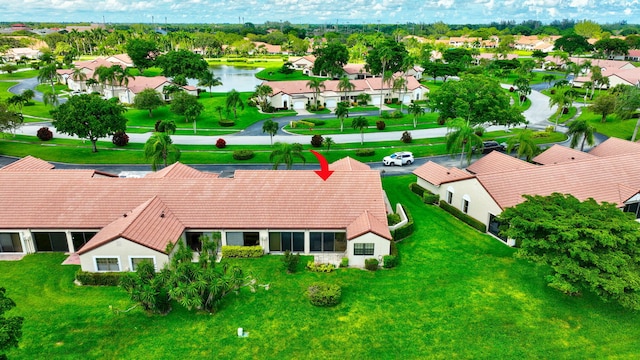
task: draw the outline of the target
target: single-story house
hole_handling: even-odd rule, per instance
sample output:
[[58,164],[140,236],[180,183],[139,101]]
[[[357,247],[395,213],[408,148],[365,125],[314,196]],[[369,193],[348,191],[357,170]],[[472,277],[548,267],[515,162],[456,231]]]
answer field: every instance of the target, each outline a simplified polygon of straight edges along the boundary
[[41,50],[29,48],[11,48],[3,53],[2,57],[5,61],[14,62],[19,60],[23,58],[30,59],[39,59],[42,54]]
[[[635,213],[636,218],[640,218],[640,160],[640,144],[614,138],[610,138],[582,156],[575,150],[555,145],[532,160],[540,165],[535,165],[496,151],[492,152],[475,162],[465,170],[449,168],[430,162],[414,170],[419,185],[432,192],[451,205],[486,225],[489,233],[498,236],[498,225],[496,218],[504,209],[514,206],[524,201],[523,194],[547,196],[555,192],[572,195],[581,200],[592,198],[599,202],[614,203],[624,211]],[[515,245],[511,239],[500,239],[510,245]]]
[[0,207],[0,253],[25,254],[39,252],[62,252],[76,254],[83,271],[134,271],[138,262],[150,258],[159,270],[173,255],[167,251],[167,244],[182,241],[198,252],[200,236],[215,233],[221,234],[221,245],[261,246],[265,253],[280,254],[286,250],[316,256],[320,262],[338,264],[343,257],[347,257],[351,266],[364,266],[365,258],[381,259],[390,252],[391,235],[387,223],[387,204],[379,173],[350,158],[339,160],[329,165],[334,174],[324,182],[313,170],[289,171],[275,171],[237,170],[233,178],[223,178],[177,163],[141,178],[121,178],[91,170],[57,170],[50,163],[28,156],[0,169],[0,194],[4,206]]

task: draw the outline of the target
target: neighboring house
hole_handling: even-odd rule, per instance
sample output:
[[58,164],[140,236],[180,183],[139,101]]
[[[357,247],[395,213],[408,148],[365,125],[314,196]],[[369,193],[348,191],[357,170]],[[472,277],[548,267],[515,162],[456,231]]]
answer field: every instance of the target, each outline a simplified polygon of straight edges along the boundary
[[[496,218],[504,209],[514,206],[524,201],[523,194],[547,196],[555,192],[572,195],[581,200],[592,198],[599,202],[609,202],[615,204],[624,211],[633,212],[636,218],[640,218],[640,179],[637,175],[640,171],[640,144],[614,138],[610,138],[587,153],[582,153],[575,150],[555,145],[532,160],[537,163],[545,165],[534,165],[495,151],[490,153],[469,166],[466,171],[455,168],[448,169],[431,161],[414,171],[418,184],[432,192],[451,205],[486,225],[489,233],[498,236],[498,225]],[[500,239],[510,245],[514,245],[512,240]]]
[[39,50],[30,48],[10,48],[1,56],[5,61],[14,62],[19,60],[23,58],[23,57],[31,60],[35,59],[39,59],[42,54]]
[[112,55],[106,58],[105,60],[113,64],[118,64],[124,67],[130,68],[135,66],[132,60],[129,56],[128,54],[118,54],[116,55]]
[[197,252],[200,248],[199,236],[221,233],[221,245],[261,246],[266,253],[280,254],[287,250],[316,257],[318,262],[339,264],[343,257],[349,258],[349,265],[363,267],[366,258],[381,259],[390,253],[391,234],[387,225],[387,206],[379,172],[350,158],[339,160],[329,166],[335,172],[325,182],[312,170],[290,171],[275,171],[237,170],[233,178],[218,178],[217,174],[202,172],[179,163],[141,178],[119,178],[91,170],[56,170],[53,165],[32,157],[27,157],[0,169],[0,196],[4,200],[0,212],[0,253],[25,254],[39,252],[63,252],[76,254],[83,271],[132,271],[141,260],[151,259],[158,269],[168,262],[172,254],[167,252],[167,244],[183,241]]
[[453,47],[479,47],[482,45],[483,39],[479,37],[471,37],[464,36],[460,37],[450,37],[447,44]]
[[[640,68],[636,68],[631,62],[625,61],[594,59],[571,58],[575,63],[582,64],[587,60],[591,61],[591,66],[598,66],[601,70],[602,76],[609,78],[609,87],[613,87],[619,84],[638,86],[640,83]],[[584,69],[587,71],[586,75],[577,77],[573,79],[573,86],[582,87],[585,82],[591,81],[591,73],[589,69]]]
[[639,62],[640,60],[640,50],[636,49],[632,49],[634,50],[629,50],[628,54],[625,58],[626,61],[630,61]]
[[315,56],[311,55],[299,57],[289,57],[289,61],[292,65],[293,69],[297,70],[301,70],[305,75],[309,75],[312,73],[312,69],[315,61]]
[[272,55],[283,54],[282,47],[279,45],[274,45],[263,42],[254,41],[255,48],[249,53],[252,54],[267,54]]

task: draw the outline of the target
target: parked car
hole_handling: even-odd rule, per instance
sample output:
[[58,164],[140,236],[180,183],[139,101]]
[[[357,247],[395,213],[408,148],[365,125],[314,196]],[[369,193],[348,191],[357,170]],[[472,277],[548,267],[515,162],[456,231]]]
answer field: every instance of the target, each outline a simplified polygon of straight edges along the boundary
[[414,162],[414,155],[410,152],[397,152],[383,158],[383,164],[386,166],[394,165],[398,166],[409,165]]
[[473,152],[482,152],[482,154],[487,154],[494,150],[502,152],[506,151],[505,150],[505,145],[501,144],[496,141],[484,141],[481,149],[474,147],[472,149]]

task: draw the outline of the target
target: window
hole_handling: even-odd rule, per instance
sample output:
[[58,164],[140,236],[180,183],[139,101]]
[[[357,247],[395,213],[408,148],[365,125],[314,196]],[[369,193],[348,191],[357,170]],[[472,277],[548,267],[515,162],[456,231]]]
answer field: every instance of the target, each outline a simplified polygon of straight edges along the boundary
[[453,197],[454,191],[452,187],[448,187],[446,195],[446,200],[448,204],[452,204],[453,200]]
[[346,234],[342,232],[310,232],[310,251],[321,252],[344,252],[346,249]]
[[100,272],[116,271],[120,271],[119,260],[119,258],[115,257],[101,257],[99,258],[95,258],[96,270]]
[[67,252],[69,251],[66,234],[63,232],[37,232],[33,234],[33,238],[35,243],[36,251],[41,252]]
[[23,252],[22,245],[20,239],[19,233],[0,233],[0,253],[7,252]]
[[623,209],[624,212],[629,212],[634,214],[636,219],[639,218],[639,213],[640,203],[636,202],[632,203],[626,204],[625,205]]
[[304,232],[269,232],[269,251],[283,251],[304,252]]
[[130,257],[130,267],[131,271],[136,271],[139,264],[143,262],[149,262],[155,266],[155,257],[151,256],[152,257]]
[[462,205],[462,209],[463,213],[467,214],[469,206],[470,198],[469,196],[465,194],[463,197]]
[[199,232],[187,232],[186,235],[186,242],[190,249],[196,252],[200,252],[202,248],[202,243],[200,239],[204,234],[205,233]]
[[374,255],[374,248],[375,244],[373,243],[355,243],[354,246],[354,255]]
[[96,232],[72,232],[71,234],[73,246],[75,248],[72,250],[76,251],[80,250],[93,236],[95,236]]
[[259,245],[259,232],[226,232],[226,241],[227,245],[234,246],[254,246]]

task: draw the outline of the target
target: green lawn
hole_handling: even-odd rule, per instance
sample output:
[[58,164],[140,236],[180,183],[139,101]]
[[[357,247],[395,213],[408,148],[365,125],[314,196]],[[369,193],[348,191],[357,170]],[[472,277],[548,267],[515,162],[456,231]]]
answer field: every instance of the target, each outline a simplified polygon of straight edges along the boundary
[[602,118],[601,114],[595,114],[588,108],[584,108],[578,119],[586,119],[590,124],[596,128],[596,131],[610,137],[615,137],[623,139],[630,140],[631,138],[638,119],[634,119],[620,120],[618,116],[614,114],[607,115],[607,121],[604,123],[600,122]]
[[[546,286],[543,280],[546,269],[513,257],[513,250],[461,223],[440,209],[425,205],[406,188],[413,176],[383,178],[391,202],[404,202],[416,220],[416,234],[398,244],[402,263],[397,269],[372,272],[355,269],[342,269],[330,274],[300,272],[291,275],[285,274],[279,256],[266,256],[260,259],[230,261],[254,276],[260,284],[270,284],[269,291],[259,287],[256,294],[244,289],[237,295],[231,294],[214,316],[186,311],[176,304],[168,316],[149,316],[137,308],[123,313],[133,305],[121,289],[106,287],[77,287],[71,282],[77,267],[59,265],[64,258],[63,254],[35,254],[16,262],[0,262],[0,282],[18,306],[8,314],[25,316],[24,333],[19,349],[7,352],[10,359],[54,358],[75,359],[157,358],[170,359],[193,358],[282,359],[365,359],[536,358],[632,358],[640,356],[640,315],[625,311],[615,305],[602,302],[589,293],[579,297],[568,297]],[[304,297],[305,288],[317,280],[340,284],[343,291],[343,303],[333,308],[315,308]],[[235,331],[240,326],[250,335],[246,338],[238,338]]]
[[19,80],[29,78],[37,77],[38,75],[38,71],[36,70],[29,70],[27,71],[15,72],[11,74],[0,74],[0,80]]

